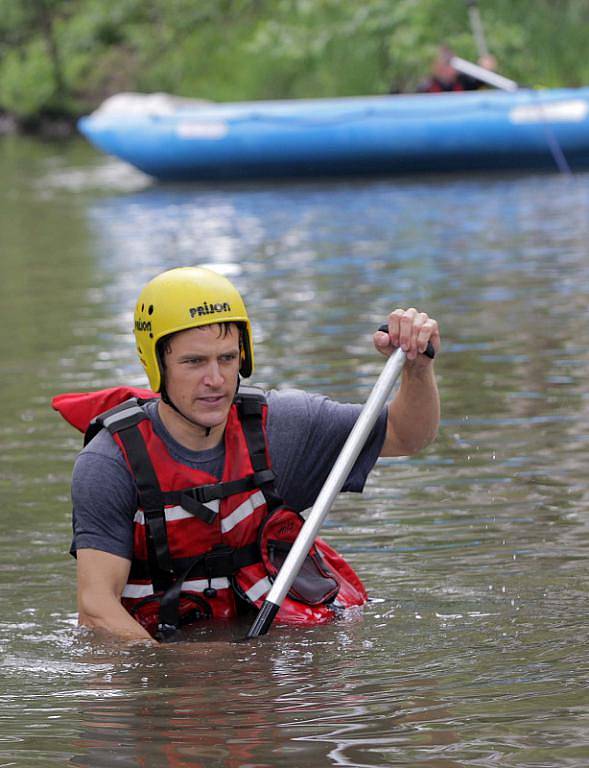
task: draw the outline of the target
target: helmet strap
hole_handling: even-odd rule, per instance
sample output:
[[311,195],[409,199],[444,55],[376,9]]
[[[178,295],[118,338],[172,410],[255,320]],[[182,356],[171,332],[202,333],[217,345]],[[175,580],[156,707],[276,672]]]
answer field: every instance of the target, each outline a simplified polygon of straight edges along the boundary
[[198,427],[204,430],[204,436],[207,437],[211,434],[212,426],[206,426],[190,418],[183,413],[170,398],[164,385],[162,384],[160,392],[162,402],[163,402],[170,407],[179,415],[193,426]]

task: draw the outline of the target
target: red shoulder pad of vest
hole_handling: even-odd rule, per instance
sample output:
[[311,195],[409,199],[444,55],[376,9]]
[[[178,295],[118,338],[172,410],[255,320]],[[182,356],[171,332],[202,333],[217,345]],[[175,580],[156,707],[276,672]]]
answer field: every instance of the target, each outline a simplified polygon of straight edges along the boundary
[[51,402],[53,409],[60,413],[66,421],[82,432],[86,432],[93,418],[132,397],[148,399],[160,396],[148,389],[126,386],[119,386],[91,392],[81,393],[66,393],[55,396]]

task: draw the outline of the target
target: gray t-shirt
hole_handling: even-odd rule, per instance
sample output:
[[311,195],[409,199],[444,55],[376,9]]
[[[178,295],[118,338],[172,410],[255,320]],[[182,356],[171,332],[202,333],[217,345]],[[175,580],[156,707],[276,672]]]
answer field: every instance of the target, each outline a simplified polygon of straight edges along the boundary
[[[338,403],[320,395],[311,395],[299,390],[271,391],[266,393],[268,405],[267,434],[271,464],[276,475],[275,486],[278,493],[287,505],[301,512],[312,505],[320,490],[360,412],[362,406]],[[72,481],[73,527],[72,555],[80,548],[92,548],[131,559],[133,546],[133,518],[137,509],[137,497],[135,483],[120,449],[108,431],[102,430],[80,453],[75,462]],[[157,400],[146,405],[155,432],[163,441],[172,458],[183,464],[221,478],[225,453],[223,441],[211,450],[195,452],[179,444],[164,427],[157,410]],[[362,491],[367,477],[377,459],[383,444],[386,431],[386,412],[384,409],[344,486],[343,491]]]

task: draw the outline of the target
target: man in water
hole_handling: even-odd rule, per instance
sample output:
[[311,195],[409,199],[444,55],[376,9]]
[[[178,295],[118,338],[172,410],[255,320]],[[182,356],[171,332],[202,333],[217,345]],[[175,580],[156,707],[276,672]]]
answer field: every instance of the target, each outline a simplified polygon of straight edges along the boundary
[[[101,414],[91,427],[95,434],[76,459],[72,484],[74,534],[71,552],[77,559],[79,624],[133,640],[165,639],[182,627],[204,618],[232,618],[247,606],[259,606],[302,523],[299,513],[313,504],[362,408],[296,390],[262,392],[240,387],[240,376],[250,376],[255,362],[251,325],[242,297],[228,279],[207,268],[187,267],[162,272],[145,286],[136,305],[134,327],[138,354],[153,392],[117,388],[84,395],[57,396],[53,405],[70,421],[85,430],[91,417]],[[396,309],[387,318],[387,331],[376,331],[373,341],[378,352],[387,357],[400,345],[407,357],[397,395],[385,406],[342,490],[361,492],[377,457],[412,455],[430,443],[437,433],[440,409],[433,360],[424,354],[429,343],[437,353],[441,345],[438,324],[424,312]],[[317,540],[276,619],[310,623],[328,620],[336,608],[362,604],[367,599],[362,583],[347,563],[325,543]],[[146,400],[128,399],[130,394],[143,394]]]

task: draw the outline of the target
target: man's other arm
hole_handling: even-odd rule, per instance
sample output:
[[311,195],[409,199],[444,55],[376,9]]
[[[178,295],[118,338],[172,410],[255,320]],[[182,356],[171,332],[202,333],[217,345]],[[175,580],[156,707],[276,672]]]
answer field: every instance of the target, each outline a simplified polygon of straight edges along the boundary
[[77,596],[80,625],[108,632],[128,640],[154,640],[138,622],[136,622],[121,604],[121,596],[128,579],[131,564],[129,560],[100,550],[82,548],[77,551]]

